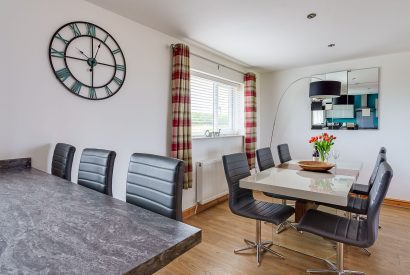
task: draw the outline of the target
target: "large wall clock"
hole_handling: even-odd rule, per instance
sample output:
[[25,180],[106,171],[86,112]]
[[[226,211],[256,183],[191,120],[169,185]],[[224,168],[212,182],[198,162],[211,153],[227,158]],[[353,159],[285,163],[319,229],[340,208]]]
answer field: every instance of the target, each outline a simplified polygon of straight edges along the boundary
[[113,37],[106,31],[100,27],[88,22],[77,21],[66,24],[59,28],[52,37],[49,47],[49,57],[50,63],[56,77],[71,93],[84,98],[92,100],[99,100],[109,98],[118,92],[122,86],[124,82],[126,74],[126,65],[124,56],[120,47]]

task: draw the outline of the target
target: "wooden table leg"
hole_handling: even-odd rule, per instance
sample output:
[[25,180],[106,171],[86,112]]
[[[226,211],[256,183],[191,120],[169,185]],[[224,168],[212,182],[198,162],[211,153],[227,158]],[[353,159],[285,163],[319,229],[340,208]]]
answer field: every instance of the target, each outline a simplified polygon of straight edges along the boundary
[[309,201],[305,201],[297,200],[295,204],[295,222],[298,223],[305,213],[310,209],[317,209],[318,205],[313,202]]

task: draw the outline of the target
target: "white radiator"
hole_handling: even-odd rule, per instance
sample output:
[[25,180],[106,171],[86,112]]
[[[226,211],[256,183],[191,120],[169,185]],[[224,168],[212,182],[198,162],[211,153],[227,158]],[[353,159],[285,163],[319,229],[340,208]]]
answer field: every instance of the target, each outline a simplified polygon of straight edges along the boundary
[[204,204],[208,202],[228,194],[228,187],[225,176],[222,161],[221,159],[214,159],[198,162],[196,162],[196,199],[198,204]]

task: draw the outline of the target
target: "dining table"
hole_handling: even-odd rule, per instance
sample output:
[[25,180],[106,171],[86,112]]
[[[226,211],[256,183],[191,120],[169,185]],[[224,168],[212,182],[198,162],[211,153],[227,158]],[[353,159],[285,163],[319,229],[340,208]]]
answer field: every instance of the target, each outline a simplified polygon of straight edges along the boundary
[[[255,173],[239,181],[240,187],[253,190],[288,196],[296,198],[294,205],[295,209],[294,222],[297,223],[309,209],[316,209],[338,215],[344,215],[344,212],[321,204],[329,204],[347,206],[349,196],[352,185],[357,181],[362,167],[362,163],[358,161],[343,162],[339,161],[331,170],[322,172],[307,171],[302,169],[298,164],[299,160],[292,160],[260,172]],[[334,259],[335,255],[334,242],[322,238],[306,232],[301,234],[295,230],[287,230],[279,234],[274,234],[273,238],[274,244],[311,256],[322,259]],[[312,247],[320,247],[320,249],[312,249]]]
[[160,269],[176,258],[201,242],[201,230],[191,226],[95,191],[31,167],[31,158],[0,161],[0,274],[145,274],[152,274]]
[[298,222],[307,210],[318,203],[337,204],[335,205],[347,206],[349,194],[352,186],[356,181],[362,166],[361,162],[350,162],[338,163],[335,167],[328,171],[315,172],[303,170],[298,164],[298,160],[293,160],[281,164],[277,166],[252,175],[240,180],[240,187],[260,191],[293,197],[297,198],[295,208],[295,221]]

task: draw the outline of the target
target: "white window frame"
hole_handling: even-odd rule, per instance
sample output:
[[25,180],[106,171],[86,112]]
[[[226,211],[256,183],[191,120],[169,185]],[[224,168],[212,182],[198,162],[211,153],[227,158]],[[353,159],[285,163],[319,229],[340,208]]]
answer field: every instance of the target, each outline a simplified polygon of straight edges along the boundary
[[[212,131],[218,132],[219,129],[218,124],[218,85],[225,85],[237,88],[237,95],[232,97],[232,128],[228,130],[226,129],[221,130],[220,136],[213,136],[208,138],[222,137],[227,136],[244,136],[244,84],[234,81],[223,78],[200,71],[199,70],[191,69],[191,76],[194,76],[206,79],[210,81],[214,82],[213,90],[213,129],[209,129]],[[192,138],[206,138],[205,133],[196,133],[192,132]]]

